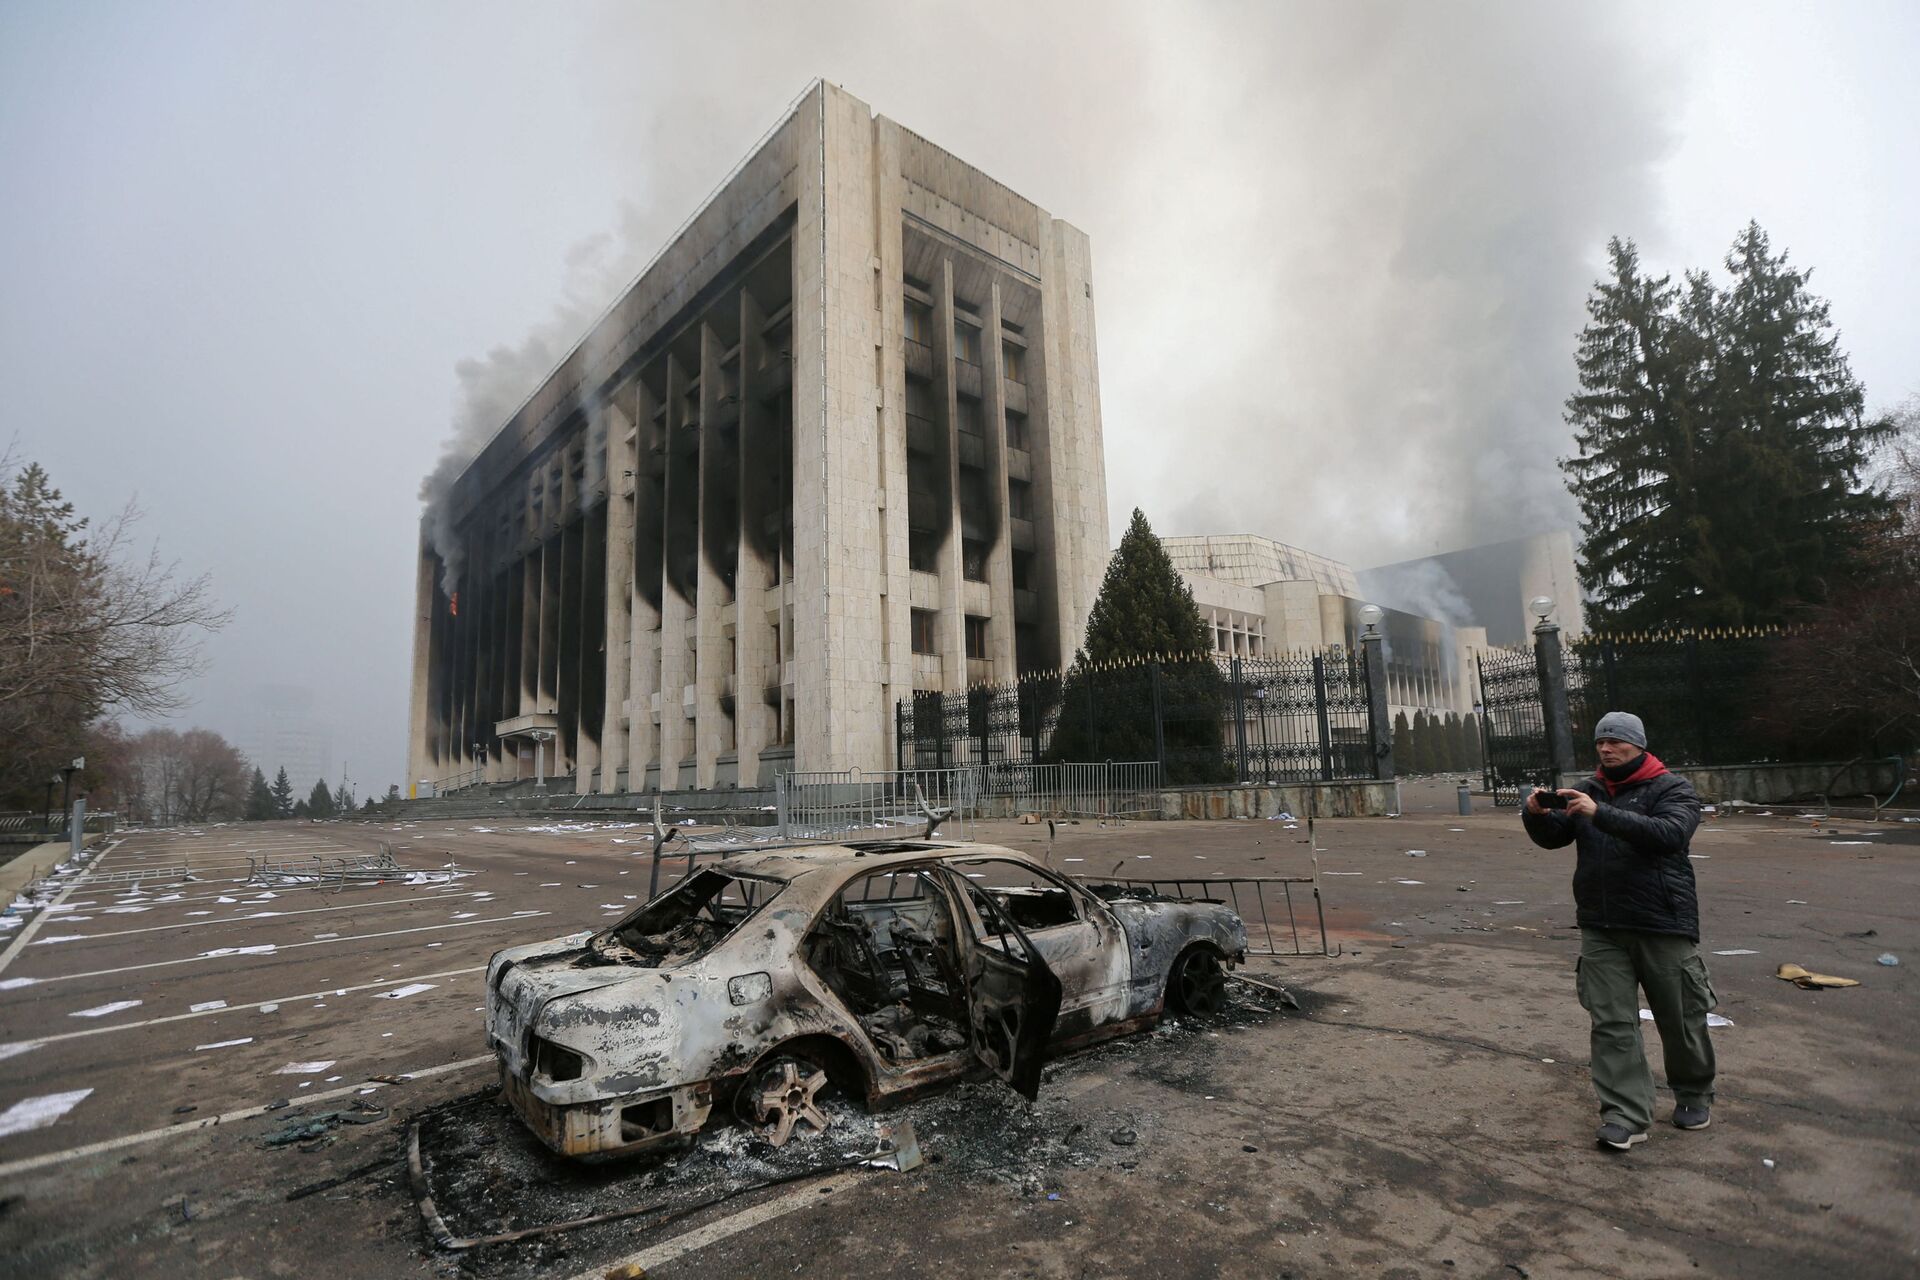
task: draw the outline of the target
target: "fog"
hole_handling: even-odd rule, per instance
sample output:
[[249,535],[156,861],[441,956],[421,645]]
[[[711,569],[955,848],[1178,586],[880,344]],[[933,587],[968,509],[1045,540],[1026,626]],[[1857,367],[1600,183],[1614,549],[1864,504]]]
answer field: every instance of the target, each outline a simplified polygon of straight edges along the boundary
[[0,376],[7,391],[1,429],[86,511],[101,515],[138,495],[148,533],[238,610],[181,720],[240,737],[263,684],[306,686],[332,727],[334,762],[365,795],[402,780],[420,495],[455,473],[812,77],[834,81],[1092,236],[1110,508],[1117,531],[1137,504],[1163,533],[1255,531],[1366,566],[1572,523],[1560,473],[1574,339],[1607,236],[1630,235],[1660,270],[1713,265],[1750,216],[1815,273],[1874,405],[1920,391],[1920,321],[1907,303],[1920,252],[1906,229],[1920,157],[1920,94],[1908,73],[1920,26],[1911,6],[1163,5],[480,6],[465,4],[75,6],[48,2],[0,7]]

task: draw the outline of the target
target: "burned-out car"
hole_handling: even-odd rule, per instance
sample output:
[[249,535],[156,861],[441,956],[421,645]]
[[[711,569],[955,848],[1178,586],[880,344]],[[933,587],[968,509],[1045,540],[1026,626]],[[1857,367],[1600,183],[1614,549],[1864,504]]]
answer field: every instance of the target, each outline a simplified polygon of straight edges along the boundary
[[504,1095],[546,1146],[571,1157],[635,1153],[693,1135],[719,1105],[778,1145],[800,1125],[828,1127],[816,1095],[829,1081],[876,1109],[984,1068],[1033,1099],[1045,1057],[1157,1024],[1166,1005],[1208,1011],[1221,1003],[1226,968],[1244,959],[1247,933],[1239,916],[1223,903],[1097,893],[1014,850],[975,843],[893,840],[740,853],[703,867],[607,929],[499,951],[487,967],[488,1040],[500,1060]]

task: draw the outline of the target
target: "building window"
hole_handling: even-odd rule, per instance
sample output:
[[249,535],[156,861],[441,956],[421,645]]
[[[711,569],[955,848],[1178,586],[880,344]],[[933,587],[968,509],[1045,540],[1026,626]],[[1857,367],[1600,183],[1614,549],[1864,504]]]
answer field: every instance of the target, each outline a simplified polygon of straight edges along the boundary
[[909,529],[909,555],[910,567],[913,571],[931,573],[938,572],[938,539],[934,531],[922,529]]
[[1010,554],[1012,585],[1015,590],[1028,590],[1032,587],[1034,553],[1016,550]]
[[973,540],[964,540],[962,544],[963,575],[968,581],[987,582],[987,547],[985,543]]
[[936,633],[936,613],[931,610],[914,609],[910,611],[911,625],[911,647],[913,653],[931,655],[938,653]]
[[1003,364],[1004,376],[1007,381],[1025,384],[1024,366],[1025,349],[1009,343],[1003,343]]
[[955,328],[955,356],[958,360],[971,364],[978,365],[981,361],[981,333],[980,328],[956,319]]
[[1008,479],[1008,508],[1010,517],[1027,520],[1032,519],[1031,508],[1032,504],[1031,491],[1031,484],[1025,481]]
[[958,396],[956,400],[957,430],[978,437],[984,437],[985,433],[983,405],[980,400],[966,396]]
[[965,642],[967,659],[986,660],[990,656],[988,645],[988,618],[970,615],[965,618]]
[[908,297],[905,301],[904,312],[904,333],[907,341],[925,345],[929,345],[932,325],[932,309]]
[[1005,416],[1005,434],[1007,448],[1025,450],[1030,449],[1027,419],[1026,415],[1009,409]]

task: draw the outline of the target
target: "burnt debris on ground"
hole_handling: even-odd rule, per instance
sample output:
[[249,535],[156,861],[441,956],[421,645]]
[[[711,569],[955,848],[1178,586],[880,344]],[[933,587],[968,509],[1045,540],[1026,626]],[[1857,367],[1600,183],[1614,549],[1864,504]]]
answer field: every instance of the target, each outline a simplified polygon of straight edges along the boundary
[[[1187,1092],[1203,1086],[1215,1055],[1232,1051],[1232,1031],[1292,1013],[1299,1003],[1279,986],[1232,981],[1228,1007],[1216,1016],[1170,1016],[1153,1032],[1114,1041],[1048,1064],[1038,1103],[1031,1104],[993,1080],[973,1080],[875,1116],[833,1089],[820,1096],[831,1123],[828,1130],[774,1148],[737,1123],[717,1123],[687,1147],[669,1154],[595,1164],[563,1159],[548,1152],[491,1087],[419,1117],[420,1151],[427,1189],[448,1229],[458,1236],[482,1237],[649,1205],[665,1216],[739,1189],[749,1204],[756,1185],[842,1164],[883,1146],[892,1127],[910,1120],[927,1163],[907,1175],[875,1171],[872,1177],[1002,1184],[1013,1196],[1036,1197],[1058,1189],[1068,1171],[1099,1166],[1134,1167],[1152,1145],[1158,1116],[1101,1104],[1080,1083],[1118,1065]],[[421,1227],[423,1246],[443,1259],[443,1271],[514,1279],[629,1251],[645,1236],[648,1216],[450,1254],[439,1253]]]

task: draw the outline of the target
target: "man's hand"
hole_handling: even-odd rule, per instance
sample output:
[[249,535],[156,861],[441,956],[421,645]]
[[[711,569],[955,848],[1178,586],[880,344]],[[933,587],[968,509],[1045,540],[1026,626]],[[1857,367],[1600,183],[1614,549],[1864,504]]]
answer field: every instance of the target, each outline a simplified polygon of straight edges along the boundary
[[1562,789],[1558,794],[1567,797],[1566,814],[1571,817],[1585,817],[1591,819],[1597,812],[1597,802],[1589,795],[1581,791],[1570,789]]
[[1539,796],[1551,793],[1541,788],[1535,788],[1528,796],[1525,806],[1525,812],[1537,816],[1542,816],[1551,811],[1540,803]]

